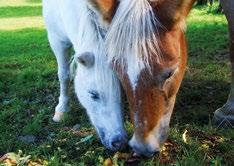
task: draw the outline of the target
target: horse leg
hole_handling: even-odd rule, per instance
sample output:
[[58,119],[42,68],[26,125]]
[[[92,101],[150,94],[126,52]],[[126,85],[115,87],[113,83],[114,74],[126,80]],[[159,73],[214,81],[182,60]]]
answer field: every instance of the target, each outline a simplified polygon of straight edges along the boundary
[[53,119],[53,121],[58,122],[62,119],[64,113],[69,111],[70,110],[69,105],[69,101],[68,92],[70,80],[69,61],[69,49],[71,45],[66,42],[62,41],[55,35],[48,34],[50,45],[56,57],[57,62],[58,66],[58,76],[60,84],[60,91],[59,102],[55,109],[55,113]]
[[224,106],[219,109],[215,111],[214,116],[214,120],[215,124],[219,126],[230,127],[234,128],[234,1],[232,0],[221,0],[221,4],[228,21],[231,43],[230,46],[230,58],[232,69],[231,89],[227,102]]

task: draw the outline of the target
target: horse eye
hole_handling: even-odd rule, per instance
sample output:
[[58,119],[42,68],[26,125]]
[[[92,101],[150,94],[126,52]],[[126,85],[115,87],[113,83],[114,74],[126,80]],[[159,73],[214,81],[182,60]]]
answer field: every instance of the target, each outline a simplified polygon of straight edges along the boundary
[[100,98],[99,93],[95,91],[89,91],[90,97],[94,100],[99,100]]
[[165,71],[162,76],[162,80],[165,81],[169,79],[174,75],[175,71],[176,70],[167,70],[169,71]]
[[168,79],[175,73],[172,71],[165,73],[164,78],[167,79]]

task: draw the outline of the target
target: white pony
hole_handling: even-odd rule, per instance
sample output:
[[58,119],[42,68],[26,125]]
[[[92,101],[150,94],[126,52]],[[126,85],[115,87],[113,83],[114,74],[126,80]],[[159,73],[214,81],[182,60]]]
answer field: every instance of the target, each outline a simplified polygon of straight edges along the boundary
[[107,28],[103,20],[98,20],[98,15],[87,0],[43,0],[43,14],[47,28],[49,41],[52,49],[56,57],[58,65],[58,75],[60,83],[60,92],[59,103],[56,108],[53,120],[57,122],[60,121],[65,112],[69,111],[69,105],[68,88],[70,80],[69,59],[70,59],[69,50],[73,46],[75,53],[72,64],[78,66],[73,71],[75,79],[74,80],[75,90],[80,102],[86,109],[90,119],[96,130],[103,144],[108,148],[112,150],[116,150],[120,149],[127,144],[127,137],[123,125],[123,121],[121,113],[121,91],[118,79],[109,66],[107,60],[106,53],[104,47],[104,40]]

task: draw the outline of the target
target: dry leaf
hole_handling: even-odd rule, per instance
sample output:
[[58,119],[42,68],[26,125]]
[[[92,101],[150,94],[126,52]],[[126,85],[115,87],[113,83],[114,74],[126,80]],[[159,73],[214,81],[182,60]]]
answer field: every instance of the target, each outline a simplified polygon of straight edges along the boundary
[[186,129],[182,136],[184,143],[188,144],[188,131]]
[[114,166],[114,165],[111,159],[109,158],[105,160],[103,164],[105,166]]
[[129,153],[124,153],[118,152],[114,155],[113,159],[114,158],[118,160],[126,160],[131,157],[131,154]]

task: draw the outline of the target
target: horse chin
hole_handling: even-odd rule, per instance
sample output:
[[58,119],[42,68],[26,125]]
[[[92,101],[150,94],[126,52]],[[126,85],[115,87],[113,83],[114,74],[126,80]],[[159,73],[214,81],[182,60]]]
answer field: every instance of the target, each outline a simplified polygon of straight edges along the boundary
[[141,142],[143,141],[138,141],[135,136],[134,134],[131,140],[130,139],[129,145],[133,150],[136,154],[138,156],[151,157],[155,154],[159,153],[160,151],[160,146],[153,146],[147,143]]
[[159,122],[156,124],[154,128],[143,135],[142,134],[142,130],[146,130],[144,129],[135,130],[135,132],[132,138],[129,143],[129,144],[137,155],[148,157],[152,157],[155,154],[159,152],[162,146],[166,140],[168,136],[169,128],[169,124],[172,110],[168,112],[161,117]]

